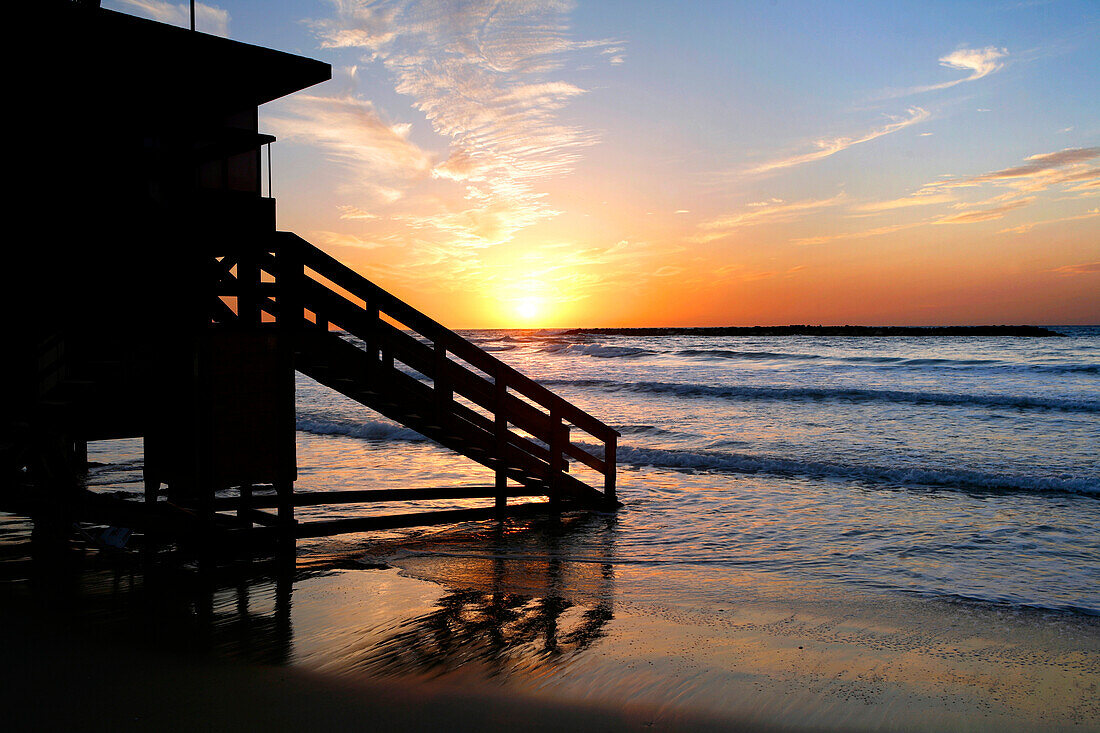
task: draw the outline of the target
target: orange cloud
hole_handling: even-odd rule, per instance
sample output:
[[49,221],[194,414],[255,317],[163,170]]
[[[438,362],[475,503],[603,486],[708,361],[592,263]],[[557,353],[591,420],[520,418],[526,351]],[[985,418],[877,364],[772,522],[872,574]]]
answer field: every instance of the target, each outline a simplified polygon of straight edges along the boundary
[[995,207],[962,213],[939,219],[937,223],[972,223],[997,219],[1001,218],[1010,211],[1029,205],[1035,201],[1034,196],[1023,199],[1008,202]]
[[1064,266],[1047,271],[1070,276],[1080,275],[1084,275],[1100,273],[1100,262],[1087,263]]

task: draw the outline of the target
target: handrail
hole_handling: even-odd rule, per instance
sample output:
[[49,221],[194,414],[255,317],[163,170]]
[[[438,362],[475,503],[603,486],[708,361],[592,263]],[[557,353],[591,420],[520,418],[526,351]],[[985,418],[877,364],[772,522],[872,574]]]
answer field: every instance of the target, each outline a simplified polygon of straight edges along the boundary
[[297,240],[302,249],[304,265],[367,302],[376,304],[379,310],[393,317],[435,343],[443,342],[447,350],[494,377],[499,373],[503,375],[509,386],[537,403],[560,412],[567,421],[598,438],[620,435],[617,431],[521,373],[383,289],[313,245],[291,233],[279,232],[281,236]]
[[[425,394],[431,395],[441,414],[457,414],[494,435],[500,457],[516,450],[539,460],[549,473],[551,505],[557,502],[555,483],[567,479],[569,457],[603,474],[605,500],[615,505],[615,487],[617,431],[393,295],[292,232],[276,232],[275,245],[237,251],[214,266],[218,294],[237,296],[237,322],[255,325],[273,321],[275,326],[328,330],[330,324],[364,340],[371,358],[391,367],[395,358],[434,382]],[[602,459],[572,443],[568,435],[570,424],[605,444]],[[492,413],[488,418],[454,401],[455,394]],[[382,318],[384,314],[423,338],[428,344]],[[534,442],[508,429],[510,423],[541,442]],[[498,466],[498,482],[503,492],[503,468]],[[216,320],[222,320],[228,307],[222,307]],[[314,315],[313,323],[305,316],[306,310]],[[261,271],[272,277],[265,282]]]

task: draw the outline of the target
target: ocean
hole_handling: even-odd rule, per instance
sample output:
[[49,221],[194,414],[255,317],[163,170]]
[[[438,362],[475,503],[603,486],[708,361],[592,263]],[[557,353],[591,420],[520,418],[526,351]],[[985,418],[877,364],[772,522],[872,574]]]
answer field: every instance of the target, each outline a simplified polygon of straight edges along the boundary
[[[1100,327],[1055,327],[1065,338],[957,337],[763,337],[571,335],[562,331],[468,331],[467,338],[621,431],[619,493],[625,506],[614,515],[611,544],[605,526],[573,532],[557,551],[566,562],[650,568],[661,578],[755,571],[835,587],[1100,616]],[[491,485],[492,473],[300,375],[297,384],[300,490]],[[334,548],[410,565],[414,555],[457,557],[490,553],[485,547],[450,546],[437,528],[301,542],[301,553],[327,553]],[[140,456],[131,440],[93,449],[92,459],[111,464],[92,471],[91,482],[123,491],[140,489]],[[300,519],[478,505],[469,500],[414,506],[299,508]],[[497,550],[516,560],[546,553],[521,544]],[[701,596],[721,583],[700,584]]]

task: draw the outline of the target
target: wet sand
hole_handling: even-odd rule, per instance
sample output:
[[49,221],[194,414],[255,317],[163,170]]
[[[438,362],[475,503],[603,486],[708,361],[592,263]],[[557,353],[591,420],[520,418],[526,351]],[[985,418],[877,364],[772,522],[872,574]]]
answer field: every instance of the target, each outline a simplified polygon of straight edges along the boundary
[[2,592],[3,701],[10,730],[348,730],[730,730],[1100,730],[1100,626],[1093,619],[1042,613],[1007,613],[990,607],[875,595],[797,583],[759,573],[620,566],[542,559],[519,562],[454,553],[392,553],[389,567],[377,569],[346,558],[304,560],[293,577],[242,576],[192,583],[93,565],[65,579],[37,575],[28,564],[9,563]]
[[2,615],[4,670],[0,683],[5,731],[244,731],[255,730],[340,731],[363,730],[425,731],[485,731],[521,729],[535,731],[715,731],[731,729],[781,731],[782,727],[750,725],[639,705],[615,708],[547,700],[485,686],[364,679],[317,673],[297,668],[258,665],[215,659],[200,654],[162,653],[143,648],[91,640],[48,628],[9,610]]

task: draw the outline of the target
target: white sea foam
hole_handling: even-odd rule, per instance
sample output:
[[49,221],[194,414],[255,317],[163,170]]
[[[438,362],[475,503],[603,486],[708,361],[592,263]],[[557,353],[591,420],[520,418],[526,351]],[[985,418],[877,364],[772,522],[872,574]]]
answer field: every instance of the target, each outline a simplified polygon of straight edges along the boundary
[[598,379],[581,379],[577,380],[546,380],[548,385],[597,388],[609,391],[623,391],[689,397],[704,397],[734,400],[838,400],[854,402],[886,402],[920,404],[976,406],[995,408],[1044,409],[1078,412],[1100,412],[1100,401],[1085,399],[1070,399],[994,394],[960,394],[931,392],[820,387],[742,386],[729,386],[691,383],[674,383],[650,381],[626,382]]
[[[886,466],[803,461],[784,458],[714,451],[677,450],[624,446],[618,448],[618,461],[623,464],[664,468],[702,470],[736,473],[761,473],[852,480],[901,486],[921,486],[1032,492],[1053,492],[1100,495],[1100,481],[1085,478],[1004,474],[955,469],[891,467]],[[586,449],[593,450],[598,446],[586,445]]]
[[373,441],[391,441],[420,442],[428,439],[417,432],[394,423],[378,421],[349,422],[312,417],[299,417],[296,422],[297,430],[318,435],[338,435]]
[[587,344],[566,343],[562,344],[552,344],[541,350],[545,353],[568,354],[574,355],[578,354],[602,358],[632,358],[656,354],[656,351],[637,347],[623,346],[612,346],[597,344]]

